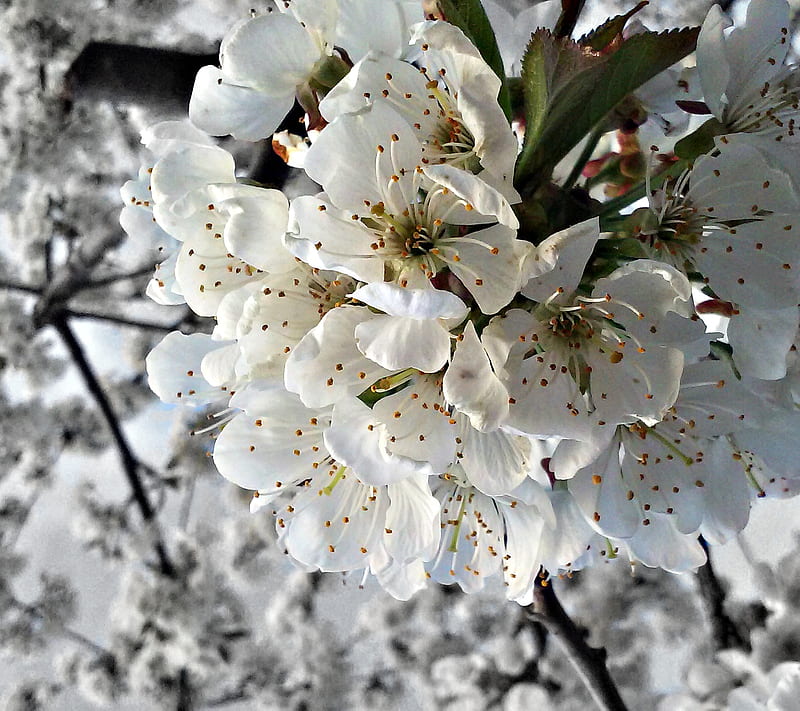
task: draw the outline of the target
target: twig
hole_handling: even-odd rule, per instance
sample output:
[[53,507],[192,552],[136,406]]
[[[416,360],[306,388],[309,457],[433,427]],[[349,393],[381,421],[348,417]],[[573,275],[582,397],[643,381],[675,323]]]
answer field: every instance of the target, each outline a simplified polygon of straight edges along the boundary
[[749,640],[744,636],[735,622],[727,613],[725,609],[726,590],[717,576],[712,564],[708,544],[702,536],[698,539],[706,552],[707,562],[697,570],[697,581],[700,594],[711,628],[711,638],[715,651],[733,648],[738,648],[749,652],[751,648]]
[[151,525],[156,536],[155,547],[161,572],[168,577],[175,577],[176,571],[156,527],[157,522],[156,513],[149,499],[139,474],[139,465],[122,431],[119,420],[112,406],[83,350],[68,322],[66,313],[60,312],[53,315],[50,322],[60,335],[82,376],[88,389],[101,411],[110,430],[118,450],[123,470],[131,488],[134,499],[144,520]]
[[194,499],[194,495],[196,487],[197,476],[193,475],[186,486],[181,504],[178,522],[178,526],[180,530],[185,531],[187,530],[190,518],[192,504]]
[[[80,633],[64,625],[59,624],[60,633],[65,638],[77,643],[98,655],[102,655],[113,656],[111,652],[103,647],[97,644]],[[17,609],[34,618],[41,621],[46,621],[45,617],[35,606],[24,603],[14,598],[11,602]]]
[[549,581],[538,577],[534,593],[534,603],[528,607],[533,619],[538,621],[554,636],[558,638],[568,658],[599,708],[603,711],[627,711],[627,708],[606,666],[606,652],[604,648],[594,648],[588,645],[583,634],[561,605]]
[[562,11],[554,29],[554,35],[557,37],[569,37],[574,30],[584,6],[586,0],[562,0]]
[[96,313],[71,309],[65,309],[65,315],[71,317],[104,321],[124,326],[157,331],[167,333],[175,330],[173,326],[168,324],[161,324],[122,317],[114,315]]
[[238,689],[226,693],[216,698],[208,700],[204,703],[204,707],[209,708],[214,708],[224,706],[251,698],[251,695],[247,693],[242,689]]
[[131,279],[135,279],[143,276],[152,275],[154,268],[152,265],[148,265],[128,273],[111,275],[92,280],[84,284],[78,286],[77,291],[82,291],[104,287],[117,282]]
[[194,708],[192,690],[189,681],[188,672],[185,667],[179,671],[178,686],[178,697],[176,707],[176,711],[190,711]]
[[0,279],[0,288],[4,289],[20,291],[34,295],[40,295],[42,290],[38,287],[28,285]]

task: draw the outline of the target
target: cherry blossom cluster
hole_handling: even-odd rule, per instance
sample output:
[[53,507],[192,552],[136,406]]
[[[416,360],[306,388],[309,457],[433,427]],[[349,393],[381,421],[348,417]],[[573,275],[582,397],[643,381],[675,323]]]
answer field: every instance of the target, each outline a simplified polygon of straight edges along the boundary
[[[371,573],[390,594],[405,600],[432,580],[475,592],[496,575],[510,599],[530,603],[537,580],[619,555],[677,572],[697,568],[706,558],[697,536],[721,543],[745,527],[754,500],[797,493],[798,361],[796,353],[800,291],[800,195],[795,128],[800,88],[787,57],[788,6],[784,0],[752,0],[745,25],[730,32],[728,19],[714,5],[697,39],[696,67],[658,77],[662,110],[648,109],[655,122],[682,104],[694,113],[678,133],[684,137],[704,117],[708,143],[676,178],[653,186],[646,170],[648,205],[622,215],[593,190],[594,214],[539,236],[526,225],[541,195],[527,195],[514,171],[525,126],[509,119],[498,101],[503,82],[460,28],[442,19],[425,19],[420,3],[395,0],[293,0],[239,22],[221,43],[220,64],[199,71],[188,112],[192,123],[158,123],[142,135],[149,156],[138,177],[122,187],[124,229],[165,249],[147,293],[161,304],[183,303],[215,321],[212,334],[169,334],[147,358],[151,387],[165,403],[218,406],[213,459],[222,476],[254,493],[252,510],[273,516],[279,544],[302,569]],[[238,177],[233,157],[208,135],[269,139],[322,190],[293,198]],[[307,139],[276,131],[297,100],[306,112]],[[520,31],[495,27],[501,46]],[[539,22],[553,7],[540,5]],[[644,86],[638,104],[649,107]]]

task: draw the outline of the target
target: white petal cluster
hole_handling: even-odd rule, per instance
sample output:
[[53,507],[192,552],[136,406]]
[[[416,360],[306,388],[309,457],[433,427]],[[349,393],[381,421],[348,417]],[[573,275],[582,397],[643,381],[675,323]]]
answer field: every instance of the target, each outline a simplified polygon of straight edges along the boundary
[[[757,135],[793,137],[782,25],[771,27],[783,0],[753,0],[746,28],[726,37],[714,8],[701,33],[698,62],[706,103],[730,131],[671,188],[651,194],[651,206],[634,213],[632,235],[603,232],[595,216],[534,242],[520,225],[513,179],[518,142],[497,100],[502,83],[459,28],[414,16],[409,2],[293,1],[234,26],[222,44],[219,67],[205,67],[198,75],[189,115],[203,131],[254,140],[270,136],[297,97],[319,130],[302,163],[322,192],[294,197],[238,181],[232,156],[193,126],[159,123],[142,138],[153,157],[137,179],[124,186],[122,224],[128,232],[164,244],[167,253],[148,292],[161,303],[186,302],[196,314],[217,319],[212,334],[169,334],[147,358],[151,387],[166,403],[224,403],[212,457],[223,476],[254,493],[252,509],[273,515],[280,544],[303,569],[371,573],[390,594],[405,600],[432,580],[476,591],[493,575],[503,581],[509,599],[530,602],[537,579],[624,553],[649,565],[684,572],[705,561],[698,537],[724,542],[745,526],[753,499],[800,490],[795,437],[798,401],[796,348],[800,294],[800,179]],[[713,310],[727,319],[726,338],[707,332],[699,315]],[[758,105],[770,124],[749,121]],[[618,258],[621,239],[636,246]]]

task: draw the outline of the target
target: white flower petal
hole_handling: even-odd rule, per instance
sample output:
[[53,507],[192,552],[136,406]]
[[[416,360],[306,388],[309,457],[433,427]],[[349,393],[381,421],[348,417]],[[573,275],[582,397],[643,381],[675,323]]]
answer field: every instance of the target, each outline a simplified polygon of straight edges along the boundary
[[[174,210],[174,203],[196,189],[205,187],[211,183],[235,183],[234,164],[233,157],[226,151],[215,146],[202,146],[188,145],[183,148],[169,153],[156,163],[151,174],[152,198],[161,206]],[[192,204],[195,209],[203,204],[203,197],[198,197],[197,202]],[[180,217],[187,216],[185,212]]]
[[800,313],[797,306],[772,310],[758,309],[741,305],[730,319],[727,331],[728,341],[733,348],[734,360],[739,371],[744,375],[767,380],[777,380],[784,377],[787,371],[787,355],[794,342],[800,323]]
[[632,559],[638,560],[648,567],[659,567],[669,572],[682,573],[696,569],[706,562],[705,552],[694,534],[687,535],[679,533],[671,526],[667,517],[655,513],[648,520],[649,524],[640,526],[635,536],[624,541]]
[[508,393],[506,389],[492,370],[489,358],[478,337],[473,324],[468,322],[443,379],[443,390],[446,400],[462,413],[468,416],[473,427],[482,432],[488,432],[500,426],[507,417],[509,408]]
[[360,393],[381,378],[391,373],[365,357],[356,346],[354,334],[355,327],[372,314],[364,307],[340,307],[329,311],[317,325],[293,349],[287,361],[285,371],[285,382],[287,389],[298,394],[307,406],[316,407],[328,405],[347,395]]
[[371,569],[383,589],[395,598],[402,601],[407,601],[417,592],[426,587],[428,579],[423,563],[420,559],[404,564],[391,560],[385,552],[378,562],[375,555],[370,556],[370,563]]
[[356,325],[355,338],[358,349],[368,358],[384,368],[394,371],[412,368],[431,373],[440,370],[448,361],[450,354],[450,337],[448,331],[436,321],[397,316],[376,315]]
[[453,218],[455,224],[478,224],[495,220],[515,230],[519,227],[519,222],[506,198],[502,194],[475,175],[445,163],[434,165],[424,165],[423,171],[431,180],[451,191],[468,205],[460,218]]
[[186,120],[179,121],[162,121],[144,128],[141,134],[141,141],[156,157],[161,157],[170,151],[177,149],[186,143],[209,146],[215,145],[211,138],[204,132],[199,130]]
[[506,505],[501,508],[505,523],[506,543],[506,555],[504,556],[503,569],[504,578],[507,585],[506,593],[507,599],[515,600],[524,596],[534,584],[539,572],[542,555],[542,535],[545,527],[543,519],[535,507],[523,505],[512,506]]
[[293,502],[295,512],[284,517],[286,529],[280,539],[290,556],[304,564],[316,567],[323,571],[343,571],[360,569],[367,565],[369,553],[380,545],[388,499],[384,491],[360,482],[353,473],[346,470],[338,480],[339,470],[329,472],[329,482],[314,480],[310,489],[302,492]]
[[615,439],[596,461],[579,472],[569,482],[569,489],[590,525],[603,535],[621,538],[630,538],[640,526],[641,516],[638,504],[632,504],[628,488],[622,474],[618,441]]
[[699,74],[705,102],[714,115],[720,117],[723,110],[724,95],[731,76],[731,68],[726,60],[724,32],[732,23],[717,5],[712,5],[703,23],[697,44],[697,63],[702,69]]
[[593,291],[594,298],[608,298],[607,310],[611,319],[623,325],[632,338],[630,345],[653,343],[678,345],[695,341],[703,336],[704,330],[703,324],[689,319],[694,314],[691,285],[685,275],[667,264],[645,259],[639,259],[618,268],[607,277],[598,280]]
[[457,236],[439,241],[440,256],[448,265],[450,269],[462,282],[473,297],[483,313],[494,314],[509,303],[518,292],[525,275],[525,266],[533,245],[517,239],[514,230],[500,223],[468,234],[463,240]]
[[269,95],[258,89],[227,82],[224,73],[215,67],[207,66],[200,69],[196,77],[189,105],[189,115],[192,123],[212,135],[221,136],[229,134],[240,140],[256,141],[271,135],[292,107],[295,97],[294,87],[281,94]]
[[591,392],[596,408],[596,416],[612,424],[642,420],[649,424],[659,422],[674,403],[678,395],[684,360],[683,352],[675,348],[651,346],[643,352],[633,347],[614,350],[599,348],[587,348],[584,354],[591,369]]
[[[343,115],[324,129],[309,150],[305,162],[306,173],[324,188],[335,206],[369,216],[369,209],[364,204],[375,205],[383,201],[393,176],[408,176],[404,179],[395,182],[401,192],[405,183],[410,181],[422,158],[422,148],[410,125],[386,102],[377,102],[357,113]],[[392,205],[386,204],[386,209],[393,213]],[[409,204],[407,199],[399,212]],[[347,156],[347,160],[340,160],[338,156]],[[398,194],[398,201],[404,196]]]
[[530,468],[532,447],[529,438],[509,434],[499,430],[483,433],[464,428],[462,436],[463,444],[460,451],[459,461],[470,482],[485,494],[492,496],[511,494],[526,478]]
[[392,452],[419,461],[428,463],[435,474],[445,473],[455,460],[458,441],[458,422],[443,405],[440,387],[437,377],[419,375],[411,380],[408,386],[382,398],[373,407],[373,414],[386,425],[390,435]]
[[254,87],[271,96],[282,96],[289,92],[294,92],[294,88],[308,78],[314,65],[320,58],[320,49],[303,26],[288,14],[268,13],[260,15],[238,24],[226,36],[220,51],[222,68],[226,79],[233,83]]
[[405,317],[418,320],[446,319],[463,320],[470,310],[459,297],[450,292],[434,289],[406,289],[395,284],[384,282],[364,285],[353,292],[350,297],[392,316]]
[[[282,241],[285,234],[288,221],[288,200],[279,190],[258,189],[257,193],[253,194],[249,191],[240,197],[234,197],[215,203],[220,211],[228,216],[223,235],[224,242],[229,252],[243,261],[269,273],[288,272],[296,266],[296,259],[284,246]],[[212,198],[215,191],[211,190]]]
[[560,288],[567,294],[574,293],[582,277],[585,266],[599,237],[599,222],[597,218],[593,218],[553,234],[541,243],[532,253],[529,263],[529,281],[522,288],[523,295],[536,301],[544,301],[555,293]]
[[704,499],[703,523],[700,531],[711,544],[721,544],[729,540],[743,530],[749,519],[751,500],[751,490],[741,459],[735,459],[729,443],[723,439],[712,440],[704,451],[704,458],[707,466],[702,481],[702,491]]
[[[370,51],[376,51],[384,55],[398,58],[409,52],[410,25],[423,19],[422,8],[418,2],[411,2],[392,0],[382,2],[379,9],[372,0],[340,0],[339,20],[336,29],[337,45],[344,47],[353,61],[357,61]],[[367,27],[371,28],[368,33],[363,30]]]
[[407,563],[413,559],[430,560],[435,554],[439,544],[440,534],[439,518],[440,508],[438,501],[431,493],[427,475],[418,474],[387,486],[390,503],[387,513],[385,527],[393,532],[385,534],[383,539],[385,550],[396,560],[402,563]]
[[292,200],[290,220],[293,224],[284,239],[287,249],[295,256],[314,268],[338,271],[365,282],[383,281],[384,276],[384,260],[371,248],[376,236],[360,221],[351,219],[351,214],[337,208],[326,199],[309,196],[302,196]]
[[228,386],[236,381],[236,365],[240,355],[238,344],[233,343],[218,348],[207,353],[203,358],[201,364],[201,371],[203,376],[210,385],[217,387]]
[[397,454],[392,451],[391,433],[385,423],[366,405],[355,398],[348,397],[340,400],[334,407],[332,424],[326,431],[324,436],[327,449],[337,461],[351,468],[362,481],[371,485],[380,486],[400,481],[417,473],[428,475],[433,473],[428,463]]
[[216,441],[214,449],[214,462],[221,474],[234,483],[244,488],[268,492],[281,491],[313,475],[329,455],[323,444],[323,429],[330,421],[330,414],[305,408],[294,395],[276,387],[237,402],[246,409],[226,424]]
[[187,335],[174,331],[167,335],[147,356],[146,363],[150,388],[163,402],[176,404],[183,403],[196,406],[206,404],[217,399],[225,393],[220,388],[212,387],[204,378],[201,372],[201,362],[207,354],[225,346],[204,333]]

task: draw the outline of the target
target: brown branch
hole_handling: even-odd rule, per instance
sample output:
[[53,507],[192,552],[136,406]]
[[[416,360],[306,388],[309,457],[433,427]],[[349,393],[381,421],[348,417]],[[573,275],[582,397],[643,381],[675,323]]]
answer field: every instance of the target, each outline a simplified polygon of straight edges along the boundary
[[751,648],[750,641],[741,631],[736,623],[727,613],[725,609],[725,602],[727,592],[722,582],[717,576],[711,560],[708,544],[702,536],[698,539],[706,552],[707,562],[697,570],[697,582],[699,591],[711,628],[711,639],[715,651],[736,648],[749,652]]
[[139,474],[139,464],[132,451],[122,430],[119,419],[113,409],[110,402],[86,356],[82,346],[76,337],[68,322],[68,318],[65,312],[60,312],[52,316],[50,323],[57,330],[82,376],[88,390],[98,406],[106,421],[118,450],[123,470],[131,488],[134,499],[144,520],[151,526],[156,537],[154,546],[158,557],[161,572],[168,577],[175,577],[176,570],[167,552],[166,547],[157,530],[156,512],[150,501],[146,490]]
[[562,11],[554,29],[554,35],[557,37],[569,37],[574,30],[579,18],[585,4],[586,0],[562,0]]
[[568,615],[557,598],[550,582],[538,577],[534,593],[534,602],[528,608],[533,619],[541,623],[547,631],[559,640],[568,658],[599,708],[603,711],[627,711],[627,708],[607,668],[606,661],[607,654],[604,648],[594,648],[588,645],[583,632]]

